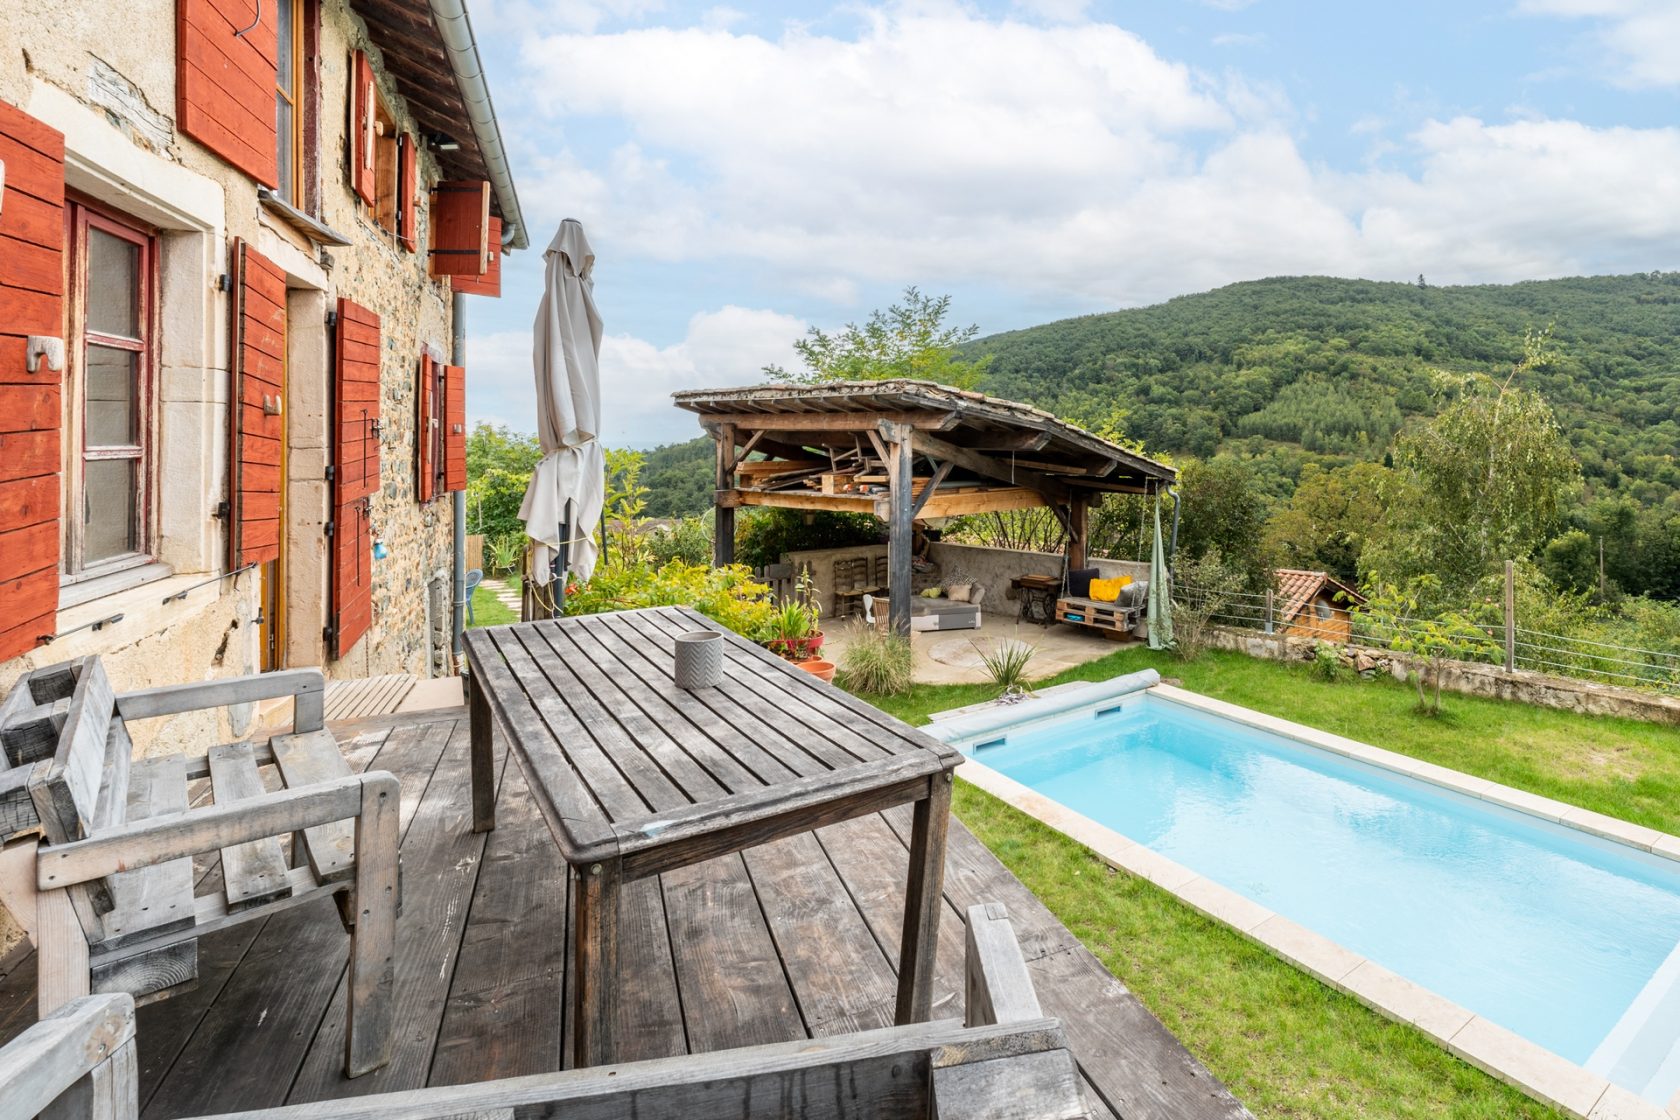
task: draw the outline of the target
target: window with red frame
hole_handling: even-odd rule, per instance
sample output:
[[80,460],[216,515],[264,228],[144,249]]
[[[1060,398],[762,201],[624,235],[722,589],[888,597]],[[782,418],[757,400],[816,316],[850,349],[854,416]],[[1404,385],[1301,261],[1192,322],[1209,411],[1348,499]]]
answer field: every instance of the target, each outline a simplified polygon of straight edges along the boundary
[[149,517],[153,413],[152,402],[156,301],[156,238],[151,230],[74,200],[68,200],[70,364],[66,382],[64,543],[64,575],[71,580],[103,574],[150,560]]

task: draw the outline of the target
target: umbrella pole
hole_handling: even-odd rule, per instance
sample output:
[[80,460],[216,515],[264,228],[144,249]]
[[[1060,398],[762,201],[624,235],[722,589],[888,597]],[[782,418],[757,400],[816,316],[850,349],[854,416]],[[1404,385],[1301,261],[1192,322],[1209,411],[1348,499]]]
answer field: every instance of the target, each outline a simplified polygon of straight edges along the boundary
[[558,534],[558,545],[551,562],[551,583],[554,588],[553,599],[554,606],[551,617],[560,617],[564,612],[566,584],[566,573],[569,567],[572,526],[575,519],[573,499],[567,499],[565,506],[564,519],[560,522]]

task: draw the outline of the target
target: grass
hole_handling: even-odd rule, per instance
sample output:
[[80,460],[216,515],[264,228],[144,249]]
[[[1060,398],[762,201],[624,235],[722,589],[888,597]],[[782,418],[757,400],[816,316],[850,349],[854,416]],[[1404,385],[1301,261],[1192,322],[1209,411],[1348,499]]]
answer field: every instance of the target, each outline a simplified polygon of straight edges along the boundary
[[[1113,870],[1079,845],[967,784],[959,783],[954,807],[962,821],[1261,1119],[1448,1118],[1466,1119],[1561,1116],[1454,1057],[1418,1031],[1389,1021],[1195,911],[1146,881]],[[1195,691],[1666,831],[1680,831],[1680,758],[1673,729],[1469,697],[1447,696],[1441,717],[1419,716],[1412,690],[1388,679],[1333,683],[1315,679],[1307,668],[1212,651],[1192,664],[1134,647],[1038,683],[1101,679],[1150,666]],[[909,695],[872,701],[909,722],[925,722],[928,713],[989,699],[992,685],[916,686]]]
[[519,613],[505,606],[488,587],[481,584],[472,593],[473,627],[495,626],[519,622]]

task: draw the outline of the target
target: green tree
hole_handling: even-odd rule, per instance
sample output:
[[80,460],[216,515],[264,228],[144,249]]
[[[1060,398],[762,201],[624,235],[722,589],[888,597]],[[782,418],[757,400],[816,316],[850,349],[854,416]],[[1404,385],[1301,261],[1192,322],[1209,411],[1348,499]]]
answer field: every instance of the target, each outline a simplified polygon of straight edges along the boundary
[[1177,486],[1183,506],[1179,532],[1179,557],[1197,562],[1210,552],[1217,551],[1224,565],[1241,572],[1243,585],[1250,593],[1261,593],[1270,583],[1270,564],[1265,541],[1266,502],[1257,487],[1253,472],[1246,462],[1224,454],[1208,461],[1192,460],[1181,469]]
[[[1436,417],[1403,433],[1395,445],[1397,485],[1393,490],[1378,556],[1366,556],[1366,568],[1396,574],[1435,573],[1449,593],[1465,590],[1503,560],[1531,557],[1557,528],[1572,490],[1579,480],[1579,467],[1547,403],[1535,392],[1479,375],[1443,379],[1444,387],[1458,395]],[[1517,371],[1543,360],[1543,355],[1532,352]]]
[[862,326],[851,323],[834,335],[811,326],[806,337],[793,343],[806,369],[794,374],[777,365],[764,366],[764,372],[772,381],[812,383],[847,380],[923,379],[966,389],[975,388],[990,362],[990,357],[961,358],[956,349],[978,335],[978,326],[952,327],[943,324],[950,307],[950,295],[930,297],[912,286],[905,289],[900,302],[872,313]]
[[1400,585],[1382,582],[1372,585],[1367,603],[1355,616],[1360,638],[1412,656],[1414,662],[1409,673],[1417,691],[1417,712],[1431,716],[1440,715],[1443,671],[1448,660],[1496,660],[1501,647],[1488,636],[1487,630],[1470,616],[1458,611],[1444,611],[1431,615],[1427,604],[1438,596],[1440,579],[1427,573]]
[[1360,555],[1367,537],[1387,517],[1383,493],[1388,487],[1390,472],[1375,462],[1359,462],[1328,470],[1314,462],[1305,465],[1291,499],[1274,513],[1267,525],[1267,544],[1283,565],[1312,570],[1324,570],[1347,582],[1357,579]]

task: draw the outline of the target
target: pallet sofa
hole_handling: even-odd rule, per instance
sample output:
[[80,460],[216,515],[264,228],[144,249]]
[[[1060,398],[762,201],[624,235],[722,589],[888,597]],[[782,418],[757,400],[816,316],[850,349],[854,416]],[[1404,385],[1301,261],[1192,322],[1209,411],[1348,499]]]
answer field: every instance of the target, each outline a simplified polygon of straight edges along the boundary
[[[283,1107],[238,1115],[246,1120],[302,1120],[327,1117],[362,1120],[521,1120],[530,1117],[636,1117],[642,1120],[760,1120],[797,1116],[805,1120],[1080,1120],[1088,1115],[1060,1022],[1043,1017],[1018,945],[1001,905],[974,906],[968,913],[966,1021],[947,1020],[718,1052]],[[83,997],[59,1009],[0,1050],[0,1084],[9,1087],[0,1120],[54,1108],[54,1120],[131,1120],[138,1115],[133,1003],[126,995]]]
[[[399,784],[388,772],[353,774],[323,721],[324,681],[319,670],[293,670],[115,694],[97,656],[30,671],[17,682],[0,709],[0,899],[36,945],[39,960],[38,1011],[44,1017],[91,994],[119,993],[141,1005],[195,986],[199,936],[331,894],[350,938],[345,1071],[353,1078],[387,1063],[391,1051],[394,933],[399,901],[398,854]],[[134,759],[127,723],[132,721],[289,696],[293,703],[292,730],[265,741],[216,745],[205,752]],[[209,891],[199,895],[193,857],[219,854],[219,874],[204,875]],[[214,801],[195,807],[189,801],[189,782],[208,777]],[[282,789],[267,791],[260,767],[277,768]],[[291,837],[291,859],[281,842]]]
[[1091,628],[1117,639],[1131,636],[1147,614],[1148,580],[1129,583],[1114,602],[1087,597],[1063,596],[1056,601],[1055,617],[1058,622]]

